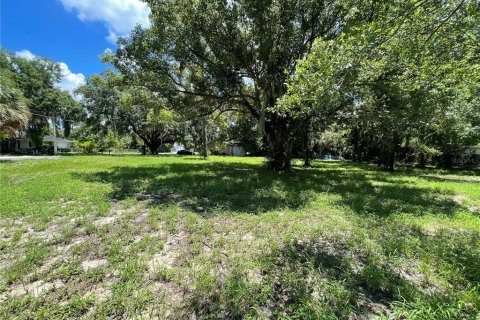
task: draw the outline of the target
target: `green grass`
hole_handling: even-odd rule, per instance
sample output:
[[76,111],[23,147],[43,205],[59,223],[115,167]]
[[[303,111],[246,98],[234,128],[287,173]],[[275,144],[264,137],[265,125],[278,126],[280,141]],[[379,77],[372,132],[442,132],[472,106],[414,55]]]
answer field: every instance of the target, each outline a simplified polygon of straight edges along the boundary
[[315,162],[313,168],[305,169],[297,165],[293,172],[279,174],[268,171],[260,158],[212,157],[206,161],[191,157],[93,156],[68,156],[53,160],[32,160],[0,163],[0,318],[142,318],[189,318],[194,314],[201,319],[241,318],[246,319],[345,319],[370,317],[407,319],[477,319],[480,308],[480,169],[450,170],[402,168],[393,173],[383,172],[372,166],[340,162]]

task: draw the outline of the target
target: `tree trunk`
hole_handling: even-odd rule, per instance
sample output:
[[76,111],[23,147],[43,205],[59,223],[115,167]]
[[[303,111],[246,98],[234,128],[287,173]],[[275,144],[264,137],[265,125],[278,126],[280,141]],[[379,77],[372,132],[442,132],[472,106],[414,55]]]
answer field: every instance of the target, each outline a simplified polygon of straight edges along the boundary
[[387,170],[391,172],[395,171],[394,170],[395,158],[395,153],[394,148],[389,154]]
[[156,155],[158,154],[158,150],[160,146],[160,144],[158,143],[145,141],[145,143],[150,151],[150,152],[152,155]]
[[202,132],[203,156],[205,160],[208,158],[208,154],[207,137],[207,130],[206,125],[207,127],[206,121],[207,120],[203,119],[202,128]]
[[449,153],[444,153],[442,157],[442,166],[445,168],[452,168],[453,166],[453,158],[454,158],[453,154]]
[[307,117],[306,121],[305,136],[305,150],[304,167],[306,168],[310,168],[311,166],[311,152],[310,133],[310,117]]
[[396,144],[394,141],[390,142],[385,151],[383,164],[385,170],[392,172],[394,171],[395,158]]
[[70,121],[65,121],[63,122],[64,124],[64,134],[67,139],[70,136],[71,132],[71,125]]
[[352,154],[352,161],[356,162],[360,162],[361,161],[360,152],[360,131],[358,127],[359,126],[354,126],[354,127],[352,130],[352,143],[353,147]]
[[267,155],[267,162],[270,169],[274,171],[290,171],[292,168],[291,162],[292,158],[291,154],[292,146],[292,140],[288,118],[283,118],[273,114],[271,114],[268,121],[265,122],[265,133],[268,146]]
[[419,164],[417,165],[421,168],[425,168],[426,166],[426,157],[424,152],[420,152]]
[[137,128],[133,125],[131,125],[132,127],[133,132],[137,134],[144,143],[144,144],[149,150],[152,155],[157,155],[159,147],[162,145],[162,141],[159,136],[156,135],[155,132],[150,132],[146,130],[145,131]]

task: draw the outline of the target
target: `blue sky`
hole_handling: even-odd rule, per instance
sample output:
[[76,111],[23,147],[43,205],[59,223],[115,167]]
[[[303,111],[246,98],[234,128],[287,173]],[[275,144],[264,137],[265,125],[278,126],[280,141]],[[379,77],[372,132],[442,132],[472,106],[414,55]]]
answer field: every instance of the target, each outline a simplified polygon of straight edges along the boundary
[[64,78],[59,86],[67,90],[71,90],[85,81],[85,78],[106,68],[99,60],[99,56],[107,49],[116,49],[115,41],[118,36],[126,35],[137,23],[147,26],[149,9],[141,0],[1,0],[0,45],[5,49],[27,58],[38,56],[46,57],[57,62],[61,62]]

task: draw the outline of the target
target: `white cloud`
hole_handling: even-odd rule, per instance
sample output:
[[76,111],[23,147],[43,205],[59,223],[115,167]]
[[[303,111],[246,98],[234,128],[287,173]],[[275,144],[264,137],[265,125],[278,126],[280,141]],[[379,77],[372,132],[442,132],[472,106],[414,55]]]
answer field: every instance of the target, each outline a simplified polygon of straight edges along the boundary
[[80,86],[86,83],[85,78],[85,76],[81,73],[73,73],[65,63],[59,63],[61,69],[62,77],[59,83],[56,84],[57,87],[63,90],[69,91],[69,92],[73,94],[73,91]]
[[27,60],[31,60],[35,59],[36,56],[31,52],[28,50],[24,49],[24,50],[14,52],[17,57],[23,58]]
[[106,38],[114,44],[118,38],[127,34],[138,24],[147,27],[150,25],[149,19],[150,9],[147,4],[139,0],[59,0],[67,10],[75,12],[81,21],[100,21],[105,23],[109,33]]
[[[66,63],[61,62],[57,64],[59,64],[62,76],[59,82],[55,84],[56,87],[69,92],[73,95],[73,91],[80,86],[86,83],[85,76],[81,73],[74,73],[71,71]],[[29,60],[37,59],[37,56],[30,51],[25,49],[20,51],[15,52],[15,56]]]

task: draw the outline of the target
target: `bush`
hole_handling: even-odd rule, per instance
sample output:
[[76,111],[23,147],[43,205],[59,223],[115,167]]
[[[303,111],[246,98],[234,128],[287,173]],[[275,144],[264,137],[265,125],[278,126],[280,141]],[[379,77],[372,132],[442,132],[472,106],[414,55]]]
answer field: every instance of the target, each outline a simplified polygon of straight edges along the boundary
[[88,140],[79,144],[79,147],[83,149],[84,153],[88,153],[89,154],[94,153],[95,150],[97,146],[96,143],[90,140]]
[[109,131],[105,137],[103,139],[101,143],[102,145],[102,149],[109,152],[109,153],[122,148],[122,143],[117,133],[113,132],[114,131]]
[[53,145],[45,144],[43,144],[39,151],[41,154],[45,154],[52,155],[54,154],[54,150]]

